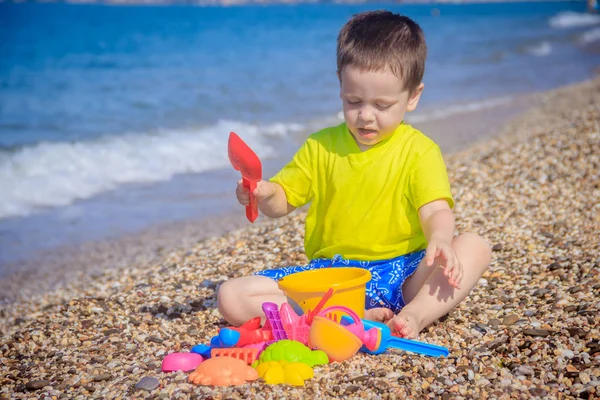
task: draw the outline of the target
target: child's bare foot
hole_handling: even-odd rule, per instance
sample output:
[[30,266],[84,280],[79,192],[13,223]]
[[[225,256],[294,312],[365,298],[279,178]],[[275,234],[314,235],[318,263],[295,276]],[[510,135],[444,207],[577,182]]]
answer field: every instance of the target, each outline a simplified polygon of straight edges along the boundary
[[414,312],[409,309],[405,307],[396,316],[387,323],[392,332],[397,334],[404,338],[413,339],[417,337],[420,332],[422,328],[422,321],[418,313]]
[[392,310],[385,308],[372,308],[374,309],[365,310],[365,319],[372,321],[382,322],[386,323],[394,317]]

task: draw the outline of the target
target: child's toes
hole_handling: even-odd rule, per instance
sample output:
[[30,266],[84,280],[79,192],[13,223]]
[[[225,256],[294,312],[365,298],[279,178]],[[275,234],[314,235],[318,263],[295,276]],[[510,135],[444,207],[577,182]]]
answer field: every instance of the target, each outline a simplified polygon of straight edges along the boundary
[[399,335],[405,338],[415,338],[420,331],[420,324],[418,318],[414,315],[408,312],[403,310],[393,319],[393,331]]

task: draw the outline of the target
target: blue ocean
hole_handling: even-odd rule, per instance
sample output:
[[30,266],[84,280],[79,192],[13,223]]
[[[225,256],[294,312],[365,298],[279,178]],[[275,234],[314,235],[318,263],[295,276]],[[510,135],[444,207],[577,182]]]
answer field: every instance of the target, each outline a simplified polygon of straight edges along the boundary
[[230,6],[124,6],[57,4],[0,4],[0,266],[31,257],[36,252],[67,244],[122,235],[165,223],[196,219],[228,212],[235,203],[233,191],[238,174],[230,167],[225,148],[230,130],[237,132],[265,162],[267,172],[282,165],[307,133],[329,124],[340,123],[340,102],[335,67],[335,47],[338,30],[352,15],[363,10],[386,8],[413,17],[424,29],[430,50],[425,79],[426,88],[419,110],[407,118],[411,123],[509,101],[520,94],[548,89],[590,78],[599,64],[600,16],[586,13],[585,1],[559,2],[464,4],[318,4]]

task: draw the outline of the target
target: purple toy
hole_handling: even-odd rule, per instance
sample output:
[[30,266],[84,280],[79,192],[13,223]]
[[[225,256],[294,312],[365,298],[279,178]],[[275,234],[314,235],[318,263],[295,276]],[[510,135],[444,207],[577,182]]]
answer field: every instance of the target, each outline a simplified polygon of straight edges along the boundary
[[273,336],[276,341],[288,338],[283,326],[277,304],[270,302],[263,302],[262,307],[263,311],[270,326]]

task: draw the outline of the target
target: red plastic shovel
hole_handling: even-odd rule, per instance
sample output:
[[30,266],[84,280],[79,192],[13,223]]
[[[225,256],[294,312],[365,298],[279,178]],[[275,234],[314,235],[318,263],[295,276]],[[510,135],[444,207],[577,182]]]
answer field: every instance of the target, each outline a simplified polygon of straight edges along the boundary
[[243,179],[243,186],[249,190],[250,194],[250,203],[246,208],[246,217],[250,222],[254,222],[258,216],[258,211],[257,200],[252,194],[258,181],[262,180],[262,165],[260,160],[251,148],[234,132],[230,132],[228,143],[228,156],[232,165],[236,170],[240,171]]

